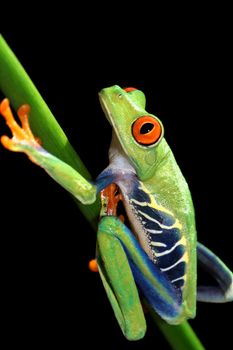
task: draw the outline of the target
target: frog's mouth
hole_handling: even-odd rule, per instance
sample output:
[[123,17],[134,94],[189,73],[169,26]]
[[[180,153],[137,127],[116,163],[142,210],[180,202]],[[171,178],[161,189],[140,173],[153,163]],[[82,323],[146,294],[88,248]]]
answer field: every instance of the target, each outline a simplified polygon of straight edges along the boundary
[[111,118],[111,113],[107,105],[107,104],[104,99],[100,91],[99,95],[99,99],[101,107],[105,115],[111,126],[113,126]]
[[[101,107],[105,115],[105,116],[112,128],[113,132],[117,137],[118,143],[123,147],[119,133],[119,131],[114,122],[114,118],[110,109],[108,106],[108,103],[105,96],[101,91],[99,94],[99,99]],[[124,152],[125,154],[125,151]]]

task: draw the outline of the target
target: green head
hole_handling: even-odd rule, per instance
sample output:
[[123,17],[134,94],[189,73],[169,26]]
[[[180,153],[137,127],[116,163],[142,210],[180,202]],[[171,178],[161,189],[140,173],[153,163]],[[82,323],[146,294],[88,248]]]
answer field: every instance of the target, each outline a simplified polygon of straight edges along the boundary
[[146,98],[143,92],[133,88],[127,88],[123,89],[116,85],[105,89],[104,89],[99,93],[100,101],[106,116],[112,126],[115,133],[125,153],[134,167],[139,179],[144,180],[150,179],[154,174],[156,167],[164,156],[166,146],[163,141],[162,143],[164,131],[161,121],[155,116],[145,111]]

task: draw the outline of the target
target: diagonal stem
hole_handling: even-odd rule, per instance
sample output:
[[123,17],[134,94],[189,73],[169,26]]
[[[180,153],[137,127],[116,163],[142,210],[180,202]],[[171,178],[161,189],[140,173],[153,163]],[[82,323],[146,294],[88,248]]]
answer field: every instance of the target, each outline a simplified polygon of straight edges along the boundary
[[170,325],[166,322],[164,321],[152,312],[151,314],[153,319],[167,340],[173,350],[205,350],[199,339],[190,325],[187,321],[182,322],[180,325]]
[[[67,138],[40,94],[20,63],[0,34],[0,88],[5,95],[9,98],[12,105],[16,111],[20,105],[27,103],[31,106],[30,121],[33,130],[37,136],[43,140],[43,146],[49,151],[69,164],[83,175],[85,178],[90,179],[90,175],[79,157],[70,144]],[[156,323],[170,344],[172,349],[177,350],[205,350],[189,324],[185,322],[178,326],[171,326],[153,314],[153,318]],[[80,209],[90,224],[95,228],[99,212],[99,201],[91,205],[85,206],[77,202]]]
[[[11,104],[16,111],[23,104],[27,103],[31,106],[30,117],[30,124],[36,136],[43,140],[43,144],[44,148],[70,165],[87,179],[91,179],[91,176],[78,155],[70,144],[65,134],[61,128],[45,102],[28,75],[2,36],[0,34],[0,89],[10,100]],[[91,205],[85,206],[77,201],[77,204],[84,215],[94,228],[95,226],[99,211],[99,201]]]

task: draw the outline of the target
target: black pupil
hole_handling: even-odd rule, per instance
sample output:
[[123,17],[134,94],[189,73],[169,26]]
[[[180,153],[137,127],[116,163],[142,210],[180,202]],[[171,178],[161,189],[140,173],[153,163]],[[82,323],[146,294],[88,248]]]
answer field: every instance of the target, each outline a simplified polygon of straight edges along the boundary
[[146,123],[144,124],[143,124],[140,130],[140,134],[146,134],[150,132],[154,127],[155,126],[151,123]]

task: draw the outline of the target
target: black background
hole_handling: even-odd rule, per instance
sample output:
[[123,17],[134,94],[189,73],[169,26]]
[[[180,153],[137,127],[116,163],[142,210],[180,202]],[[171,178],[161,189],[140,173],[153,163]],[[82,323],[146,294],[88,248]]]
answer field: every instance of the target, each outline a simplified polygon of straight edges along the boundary
[[[88,12],[78,12],[77,17],[70,17],[73,9],[66,9],[64,17],[45,26],[43,13],[38,24],[26,21],[26,31],[19,24],[17,29],[3,29],[2,34],[25,68],[94,178],[107,166],[111,129],[101,110],[97,94],[100,89],[115,84],[122,86],[134,86],[144,91],[147,98],[147,110],[160,118],[164,124],[166,137],[189,184],[196,210],[198,239],[212,249],[233,269],[232,254],[232,176],[231,169],[232,153],[231,136],[232,102],[232,79],[230,45],[226,20],[221,25],[207,12],[192,19],[188,17],[182,21],[165,17],[157,29],[155,25],[160,16],[155,14],[152,22],[138,13],[136,17],[118,16],[117,20],[107,16],[96,16],[94,26]],[[55,183],[39,168],[29,162],[25,155],[11,153],[0,146],[1,210],[2,294],[4,330],[9,344],[13,342],[32,348],[38,345],[61,346],[65,348],[75,348],[84,342],[86,347],[100,346],[104,349],[130,349],[169,348],[156,326],[148,319],[148,332],[143,340],[129,343],[121,334],[98,276],[88,270],[87,263],[95,254],[95,233],[79,212],[75,204],[67,193]],[[231,335],[227,328],[227,317],[232,313],[232,304],[216,305],[197,303],[197,318],[190,322],[208,349],[224,339],[225,344],[230,343]],[[3,121],[0,120],[1,134],[8,133]]]

